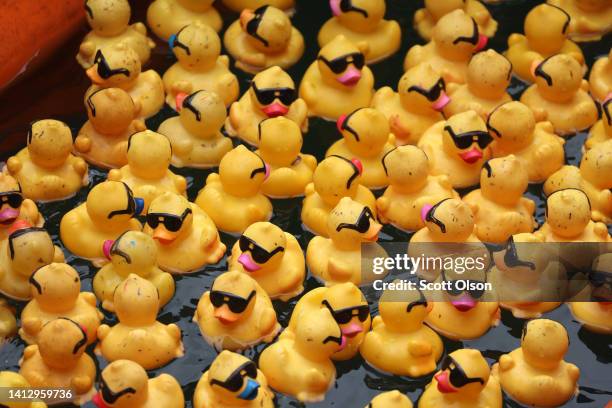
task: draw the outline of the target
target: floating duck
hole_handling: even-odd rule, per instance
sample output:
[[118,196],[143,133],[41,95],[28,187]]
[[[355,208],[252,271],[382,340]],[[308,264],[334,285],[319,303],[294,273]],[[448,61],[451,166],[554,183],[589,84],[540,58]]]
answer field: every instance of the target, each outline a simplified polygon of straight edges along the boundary
[[388,186],[388,180],[382,160],[385,155],[395,147],[395,137],[390,131],[388,121],[384,114],[372,108],[360,108],[346,115],[341,115],[337,122],[337,127],[343,138],[332,145],[326,152],[326,156],[338,155],[350,160],[356,158],[362,164],[361,181],[364,186],[374,189],[379,189]]
[[582,78],[582,69],[577,59],[565,54],[557,54],[534,65],[535,84],[529,87],[522,95],[520,101],[532,109],[538,121],[548,120],[553,124],[555,132],[562,136],[571,134],[590,127],[598,120],[598,112],[595,103],[588,93],[588,82]]
[[223,135],[220,130],[226,119],[225,105],[216,93],[208,91],[197,90],[184,99],[180,108],[178,117],[171,117],[162,122],[157,131],[168,138],[172,146],[172,155],[171,164],[176,167],[208,168],[218,166],[222,157],[233,148],[231,140]]
[[569,34],[572,39],[579,42],[588,41],[599,41],[604,35],[612,30],[612,7],[607,0],[549,0],[547,2],[564,10],[570,15],[571,19],[569,23]]
[[540,183],[544,181],[553,173],[562,167],[565,160],[564,139],[555,134],[553,125],[549,121],[536,123],[534,115],[530,108],[518,101],[512,101],[499,106],[488,116],[487,125],[490,134],[494,140],[491,144],[491,151],[494,158],[503,157],[512,154],[521,162],[528,173],[529,183]]
[[219,167],[219,173],[212,173],[207,177],[205,186],[198,194],[195,203],[209,215],[220,230],[231,233],[242,233],[253,222],[269,220],[272,214],[272,205],[268,198],[263,195],[261,189],[263,183],[270,176],[270,166],[264,162],[262,158],[249,150],[244,145],[239,145],[224,156]]
[[106,310],[113,312],[115,309],[113,301],[116,288],[132,273],[150,281],[158,290],[161,308],[168,303],[175,293],[175,282],[170,274],[162,271],[157,265],[157,247],[152,237],[140,231],[126,231],[114,240],[106,241],[103,245],[103,251],[106,257],[110,262],[101,268],[96,274],[93,280],[93,289],[102,306]]
[[215,358],[210,367],[200,378],[194,392],[193,408],[209,408],[238,406],[248,408],[274,408],[274,395],[267,385],[266,377],[251,360],[239,354],[224,350]]
[[90,191],[85,202],[64,214],[60,222],[60,238],[67,249],[77,256],[91,260],[96,266],[106,262],[103,250],[103,243],[108,240],[113,240],[125,231],[132,230],[141,230],[142,226],[134,217],[140,214],[144,208],[144,200],[135,197],[127,184],[116,181],[107,181],[96,185]]
[[303,143],[302,134],[298,125],[288,118],[281,116],[274,118],[266,119],[260,122],[258,126],[259,135],[258,140],[259,148],[256,152],[270,168],[270,175],[264,182],[262,186],[263,193],[272,198],[282,198],[303,196],[306,186],[312,182],[313,173],[317,165],[316,157],[300,153]]
[[320,162],[313,174],[313,183],[306,186],[305,197],[302,204],[301,219],[305,227],[316,234],[326,237],[328,236],[327,225],[330,212],[339,202],[342,197],[348,197],[368,207],[375,218],[376,214],[376,200],[371,191],[361,184],[361,178],[362,166],[359,160],[349,160],[339,156],[329,156]]
[[[15,316],[15,310],[7,303],[5,299],[0,298],[0,347],[11,337],[17,332],[17,324]],[[2,372],[0,372],[0,386],[2,386]]]
[[579,392],[577,382],[580,375],[580,369],[575,365],[563,360],[569,346],[569,337],[563,325],[552,320],[544,319],[535,319],[527,322],[524,327],[520,347],[500,357],[499,362],[493,366],[492,375],[498,379],[504,391],[513,399],[523,404],[541,407],[556,407],[564,404]]
[[140,107],[137,111],[140,119],[146,119],[156,114],[163,106],[165,96],[163,83],[158,73],[153,70],[141,71],[141,63],[136,52],[124,43],[119,43],[97,51],[94,59],[94,63],[86,72],[92,83],[85,95],[85,104],[93,93],[102,88],[120,88],[127,92],[134,102],[135,106]]
[[183,345],[181,339],[181,329],[175,324],[162,324],[156,320],[160,305],[159,295],[155,286],[147,280],[142,278],[135,274],[131,274],[117,288],[114,295],[114,306],[119,322],[112,327],[105,324],[101,325],[97,331],[99,342],[96,348],[96,353],[100,354],[110,362],[122,359],[128,359],[137,363],[147,370],[156,369],[183,355]]
[[285,70],[297,63],[304,53],[304,40],[302,35],[291,23],[291,19],[280,9],[266,4],[255,9],[246,8],[241,11],[240,18],[233,22],[224,33],[223,42],[228,52],[236,61],[236,67],[248,73],[254,74],[269,67],[277,66]]
[[132,135],[128,138],[127,156],[128,164],[118,169],[111,169],[108,174],[108,180],[123,182],[139,197],[144,200],[144,208],[148,209],[150,202],[165,192],[169,192],[186,196],[187,183],[185,178],[170,171],[169,167],[172,156],[172,147],[169,139],[163,135],[150,130],[146,130]]
[[326,392],[332,387],[336,377],[336,369],[331,359],[332,355],[343,349],[346,344],[346,339],[330,311],[325,308],[321,308],[298,315],[294,334],[280,339],[262,352],[259,358],[260,368],[267,378],[270,385],[274,390],[291,396],[302,402],[318,402],[324,400]]
[[351,359],[359,352],[359,348],[371,326],[371,319],[368,303],[363,294],[356,285],[350,282],[338,284],[328,288],[320,287],[310,291],[300,298],[293,310],[287,329],[281,333],[281,339],[295,335],[301,316],[322,308],[328,309],[339,326],[346,341],[345,347],[331,356],[332,360],[342,361]]
[[590,92],[596,101],[603,104],[607,100],[611,98],[612,90],[612,48],[607,56],[599,58],[594,62],[591,68],[589,76],[589,84]]
[[89,119],[79,131],[74,144],[75,152],[89,162],[99,167],[108,168],[118,168],[127,164],[127,149],[129,136],[146,129],[144,122],[137,118],[140,110],[140,105],[134,103],[128,93],[120,88],[104,88],[98,90],[87,97],[86,106],[87,114]]
[[453,243],[468,242],[476,243],[480,241],[474,233],[474,216],[471,207],[466,203],[457,197],[443,199],[433,204],[424,204],[421,208],[421,218],[425,226],[419,230],[411,237],[410,241],[415,243],[420,242],[426,243],[445,242]]
[[81,188],[89,183],[88,167],[84,160],[71,154],[73,146],[71,129],[63,122],[50,119],[31,122],[27,137],[27,146],[8,159],[2,171],[16,179],[20,186],[23,196],[36,201],[55,201],[71,197]]
[[302,293],[304,289],[303,284],[305,273],[305,261],[303,252],[296,238],[288,232],[284,232],[277,226],[269,222],[257,222],[250,225],[243,233],[232,249],[231,257],[229,261],[229,269],[245,273],[254,279],[264,289],[271,299],[278,299],[286,301]]
[[428,385],[419,400],[419,408],[445,407],[466,408],[480,407],[499,408],[503,407],[501,387],[498,380],[493,376],[487,362],[479,351],[475,349],[460,349],[451,353],[444,359],[441,368]]
[[169,272],[180,274],[189,273],[201,268],[208,264],[216,264],[223,256],[227,247],[221,241],[216,226],[207,213],[184,197],[167,191],[151,202],[147,215],[144,232],[152,236],[157,243],[158,256],[157,257],[160,268]]
[[70,402],[80,405],[89,400],[95,392],[94,383],[96,375],[96,366],[93,359],[85,352],[87,341],[87,333],[79,324],[67,318],[62,317],[51,321],[42,328],[38,336],[38,344],[28,346],[24,349],[23,357],[20,361],[20,373],[33,388],[64,388],[73,390],[73,397]]
[[458,192],[454,191],[448,177],[444,175],[430,175],[428,156],[422,150],[415,146],[409,145],[404,145],[388,152],[381,161],[390,184],[381,197],[377,199],[376,204],[378,217],[381,222],[391,224],[397,228],[408,231],[415,231],[425,227],[424,221],[421,216],[421,211],[424,205],[438,202],[447,198],[459,198]]
[[382,393],[373,398],[367,407],[363,408],[412,408],[413,404],[408,397],[397,390],[393,390]]
[[249,88],[239,100],[231,105],[228,118],[225,123],[225,130],[231,136],[236,136],[251,145],[258,145],[259,123],[268,118],[283,116],[295,122],[304,133],[308,130],[308,109],[303,99],[298,98],[293,79],[279,67],[271,67],[254,75]]
[[217,32],[221,29],[223,23],[220,14],[212,5],[215,0],[154,0],[149,6],[147,10],[147,24],[158,37],[167,42],[171,42],[174,35],[187,25],[197,22],[199,24],[207,25]]
[[444,347],[438,334],[424,324],[425,317],[432,311],[433,303],[428,301],[420,290],[414,290],[392,291],[386,290],[379,301],[379,316],[374,318],[372,331],[368,332],[360,348],[360,353],[367,363],[379,370],[396,375],[419,377],[429,374],[436,370],[437,362],[443,353]]
[[426,40],[430,40],[432,36],[432,32],[437,22],[445,15],[455,10],[460,9],[475,20],[478,26],[480,32],[489,37],[493,37],[497,31],[498,23],[491,15],[487,8],[481,2],[474,0],[441,0],[426,0],[424,3],[425,7],[416,11],[414,15],[413,25],[421,37]]
[[93,65],[96,52],[100,49],[123,42],[136,51],[140,60],[143,65],[149,61],[151,51],[155,46],[155,42],[147,36],[147,28],[143,23],[139,22],[129,25],[131,13],[130,5],[127,0],[110,1],[106,0],[85,0],[86,18],[92,30],[84,38],[79,48],[76,58],[80,65],[85,69]]
[[5,173],[0,172],[0,239],[5,239],[9,230],[14,223],[19,220],[25,221],[34,226],[41,227],[44,225],[44,218],[39,212],[35,203],[30,199],[24,197],[21,187],[15,178]]
[[384,19],[386,8],[385,0],[351,0],[347,1],[331,0],[330,5],[333,16],[323,24],[318,34],[318,43],[322,47],[329,43],[338,35],[342,35],[362,49],[368,64],[374,63],[386,58],[395,53],[399,49],[401,41],[401,29],[397,21]]
[[446,117],[469,110],[475,110],[484,120],[498,105],[511,101],[512,97],[506,92],[506,88],[509,86],[512,72],[512,65],[509,60],[494,50],[490,49],[474,54],[469,63],[465,85],[452,83],[448,86],[450,101],[444,108],[444,113]]
[[515,74],[524,81],[535,82],[536,79],[532,68],[533,64],[557,54],[566,54],[572,56],[581,66],[581,74],[586,73],[586,67],[581,49],[577,44],[568,39],[568,28],[572,18],[561,8],[545,3],[532,8],[525,18],[524,27],[525,35],[514,33],[508,37],[508,49],[505,54],[512,64]]
[[584,154],[579,167],[568,165],[564,166],[548,178],[544,185],[544,192],[549,195],[556,191],[569,188],[579,189],[587,195],[591,208],[591,218],[595,221],[600,221],[606,224],[612,223],[612,180],[609,175],[612,174],[612,139],[611,140],[598,144]]
[[612,94],[602,105],[602,118],[593,125],[589,132],[588,137],[585,141],[584,145],[584,149],[588,150],[595,146],[595,145],[612,139]]
[[[21,375],[17,373],[9,371],[0,371],[0,387],[6,388],[17,389],[23,389],[27,392],[31,387],[30,383]],[[24,402],[10,402],[6,401],[5,406],[8,408],[47,408],[47,406],[44,402],[40,401]]]
[[606,242],[610,241],[610,236],[604,223],[592,221],[592,213],[591,204],[588,197],[584,191],[574,188],[561,188],[551,193],[546,200],[546,221],[535,234],[542,236],[545,242]]
[[491,159],[484,164],[480,177],[480,189],[474,190],[467,194],[463,199],[471,207],[474,214],[475,222],[474,233],[482,242],[497,243],[503,243],[512,235],[524,232],[532,232],[537,225],[534,219],[535,205],[534,201],[523,196],[528,186],[528,174],[522,163],[513,154],[502,158]]
[[299,95],[307,103],[309,116],[318,116],[328,120],[336,120],[342,115],[362,107],[369,106],[374,92],[374,77],[371,70],[365,64],[364,52],[344,36],[339,35],[320,49],[316,60],[307,68],[299,88]]
[[96,341],[96,331],[103,317],[102,313],[96,308],[96,299],[94,294],[90,292],[80,292],[80,286],[81,282],[77,271],[69,265],[64,263],[52,263],[35,271],[29,279],[33,299],[26,305],[21,314],[21,327],[18,333],[27,344],[34,344],[38,342],[38,336],[46,323],[60,317],[66,317],[83,327],[87,336],[87,343],[91,344]]
[[158,406],[173,408],[184,408],[185,403],[182,389],[177,380],[169,374],[163,373],[156,377],[149,379],[144,368],[131,360],[116,360],[105,367],[100,374],[99,391],[93,398],[93,402],[100,408],[152,408]]
[[480,172],[484,163],[490,158],[490,150],[489,146],[493,140],[484,121],[475,111],[470,110],[452,116],[445,121],[440,121],[428,129],[422,136],[417,145],[425,152],[430,162],[431,174],[436,175],[444,174],[448,175],[450,182],[454,188],[464,188],[477,184],[480,177]]
[[219,36],[210,26],[196,21],[183,27],[172,36],[169,43],[171,49],[178,61],[171,66],[163,75],[163,82],[166,92],[166,103],[174,110],[179,110],[185,97],[198,90],[204,90],[216,93],[227,107],[239,97],[239,85],[236,77],[229,69],[229,58],[225,55],[220,55],[221,43]]
[[[317,236],[310,240],[306,253],[306,263],[312,275],[327,286],[331,286],[340,283],[351,282],[357,285],[366,285],[377,279],[382,279],[383,274],[366,273],[361,267],[362,259],[371,259],[370,256],[384,256],[384,249],[376,243],[380,231],[382,227],[376,220],[370,208],[348,197],[343,197],[329,214],[327,222],[328,238]],[[364,242],[370,244],[362,249]]]
[[269,297],[264,290],[255,280],[244,273],[236,271],[231,271],[221,274],[214,282],[210,291],[205,292],[200,299],[193,319],[198,325],[205,340],[217,350],[241,351],[263,342],[268,343],[272,342],[282,327],[277,322],[276,314]]
[[476,21],[461,9],[457,9],[441,17],[432,31],[432,39],[427,45],[414,45],[408,51],[404,60],[404,70],[406,71],[420,63],[427,62],[442,76],[447,84],[452,83],[466,83],[468,63],[473,54],[485,48],[488,39],[485,35],[481,34]]
[[400,145],[417,143],[423,133],[436,122],[443,120],[442,110],[451,101],[445,92],[446,88],[444,79],[427,63],[421,63],[409,69],[403,74],[398,83],[396,93],[389,87],[384,87],[376,91],[371,103],[371,107],[375,108],[387,117],[391,132],[396,136],[396,144]]
[[31,275],[40,268],[53,262],[64,262],[64,257],[62,251],[54,245],[47,231],[42,228],[30,226],[26,221],[17,220],[8,231],[8,237],[0,241],[0,292],[10,298],[22,301],[26,301],[32,299],[29,281]]

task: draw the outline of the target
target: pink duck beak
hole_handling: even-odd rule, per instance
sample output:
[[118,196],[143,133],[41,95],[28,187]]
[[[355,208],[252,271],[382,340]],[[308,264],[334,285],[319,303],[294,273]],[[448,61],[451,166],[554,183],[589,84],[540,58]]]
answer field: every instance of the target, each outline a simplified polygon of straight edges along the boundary
[[476,46],[475,52],[477,52],[484,49],[486,46],[488,42],[488,37],[480,33],[478,42]]
[[350,323],[347,327],[342,328],[343,339],[345,337],[352,338],[356,336],[360,333],[363,332],[363,328],[359,324],[352,322],[354,323]]
[[239,256],[238,261],[244,268],[247,272],[254,272],[261,269],[261,266],[254,262],[249,253],[244,252]]
[[429,204],[426,204],[422,206],[420,214],[421,218],[422,221],[425,222],[427,215],[429,212],[433,207],[433,206]]
[[112,245],[114,244],[114,240],[104,240],[102,248],[104,256],[109,260],[111,259],[111,253],[110,253]]
[[442,91],[439,97],[436,101],[432,103],[432,108],[437,111],[442,111],[446,105],[447,106],[450,102],[451,100],[449,96],[443,91]]
[[462,160],[469,164],[472,164],[476,162],[482,158],[483,156],[482,152],[478,149],[474,147],[470,150],[459,154]]
[[357,84],[362,76],[361,71],[357,69],[351,65],[342,75],[336,78],[342,85],[351,87]]
[[456,300],[451,301],[451,304],[458,310],[462,312],[466,312],[472,309],[477,306],[477,301],[466,295],[465,295],[460,298]]
[[340,0],[330,0],[329,2],[330,8],[332,12],[333,16],[337,16],[341,14],[342,12],[340,8]]
[[0,211],[0,224],[9,224],[13,222],[19,215],[20,213],[19,209],[14,209],[10,207]]
[[289,109],[285,106],[279,103],[273,103],[273,104],[263,107],[262,110],[265,113],[268,118],[272,118],[286,115]]
[[443,371],[438,373],[434,376],[435,380],[436,378],[438,391],[445,394],[448,393],[453,393],[458,391],[450,384],[449,378],[449,374],[447,371]]

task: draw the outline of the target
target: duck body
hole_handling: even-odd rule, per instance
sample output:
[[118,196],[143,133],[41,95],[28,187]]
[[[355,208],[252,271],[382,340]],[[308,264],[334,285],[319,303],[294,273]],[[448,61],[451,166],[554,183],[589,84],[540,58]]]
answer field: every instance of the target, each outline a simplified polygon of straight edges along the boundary
[[591,95],[600,103],[603,104],[609,99],[609,95],[612,91],[612,79],[610,79],[612,72],[612,63],[611,59],[612,51],[607,56],[599,58],[593,64],[589,76],[589,86]]
[[587,330],[597,333],[609,335],[612,331],[612,327],[610,323],[612,316],[612,308],[610,304],[606,302],[570,302],[569,307],[572,314]]
[[550,0],[547,2],[564,10],[570,15],[571,19],[569,25],[569,34],[572,39],[579,42],[597,41],[601,39],[604,35],[612,30],[612,25],[610,22],[612,18],[612,7],[604,0],[589,1],[579,0]]
[[179,0],[154,0],[147,10],[147,22],[152,31],[161,39],[168,42],[171,36],[177,33],[180,29],[189,24],[198,21],[209,26],[218,32],[222,26],[222,20],[220,15],[216,9],[212,6],[212,1],[196,2],[189,0],[185,1]]

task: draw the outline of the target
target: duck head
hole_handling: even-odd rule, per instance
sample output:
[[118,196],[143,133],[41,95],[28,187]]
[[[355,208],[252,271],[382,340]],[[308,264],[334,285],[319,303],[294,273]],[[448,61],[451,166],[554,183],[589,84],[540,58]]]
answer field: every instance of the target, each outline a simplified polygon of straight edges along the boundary
[[100,375],[99,390],[92,399],[98,408],[129,408],[142,406],[147,401],[148,391],[148,377],[146,371],[138,364],[129,360],[116,360],[105,367]]
[[7,245],[7,254],[13,270],[25,277],[29,277],[39,268],[49,264],[54,261],[55,248],[50,236],[45,229],[31,226],[26,222],[17,220],[11,227],[8,232]]
[[278,166],[290,167],[298,158],[302,147],[303,141],[301,130],[295,122],[285,117],[281,116],[275,118],[265,119],[258,124],[258,128],[259,154],[266,163],[272,163]]
[[20,185],[12,176],[4,173],[0,173],[0,228],[4,229],[8,227],[16,221],[20,214],[21,205],[24,199]]
[[256,49],[263,53],[267,54],[280,53],[287,49],[292,36],[292,24],[285,12],[275,7],[268,5],[264,5],[254,10],[250,9],[243,9],[240,15],[240,24],[242,29],[246,35],[247,41]]
[[171,49],[180,64],[188,70],[200,70],[205,71],[214,67],[221,50],[221,41],[216,31],[207,25],[199,21],[195,21],[185,26],[169,38],[168,42]]
[[555,321],[547,319],[534,319],[526,323],[523,329],[521,340],[521,347],[525,361],[530,365],[541,370],[551,370],[557,367],[565,355],[569,347],[569,337],[565,328],[559,323]]
[[37,165],[49,169],[54,169],[64,164],[72,151],[72,133],[68,125],[60,121],[49,119],[44,120],[39,120],[31,123],[27,137],[27,147],[31,160]]
[[369,404],[366,408],[413,408],[413,404],[408,397],[397,390],[392,390],[380,394],[373,398]]
[[424,3],[425,7],[432,17],[434,21],[437,21],[445,15],[455,10],[460,9],[465,10],[465,0],[425,0]]
[[329,235],[336,245],[343,248],[360,248],[361,243],[374,242],[378,241],[378,235],[382,227],[377,221],[370,208],[347,197],[343,197],[330,213],[327,225]]
[[295,348],[300,354],[311,358],[318,361],[325,357],[330,358],[333,354],[344,350],[347,344],[347,338],[343,335],[341,330],[331,313],[327,308],[320,308],[308,313],[301,313],[298,317],[296,324],[295,335]]
[[529,47],[542,54],[547,55],[553,54],[559,52],[562,48],[567,38],[569,26],[571,18],[569,14],[561,8],[547,3],[544,3],[535,7],[526,15],[524,25],[524,31],[529,43]]
[[96,185],[90,190],[85,204],[87,213],[96,227],[103,230],[107,229],[112,230],[125,227],[129,224],[130,219],[140,214],[144,208],[144,201],[140,198],[135,198],[130,188],[125,183],[117,181],[106,181]]
[[444,394],[456,393],[461,394],[470,400],[478,398],[478,394],[483,390],[488,382],[490,374],[490,369],[486,361],[480,352],[475,349],[461,349],[453,352],[444,358],[440,371],[434,377],[436,381],[438,391]]
[[84,328],[74,321],[64,317],[60,317],[45,324],[39,333],[37,342],[40,354],[45,364],[53,369],[62,370],[69,369],[76,366],[84,352],[87,344],[87,335]]
[[193,212],[191,204],[184,196],[169,192],[165,192],[152,201],[147,212],[145,232],[152,236],[160,245],[170,245],[181,238],[188,237],[193,224]]
[[493,252],[493,258],[496,268],[503,272],[511,274],[515,277],[530,276],[539,277],[539,272],[544,270],[552,259],[549,252],[543,250],[544,245],[535,245],[544,241],[536,235],[531,233],[520,233],[511,236],[506,243],[504,249]]
[[548,196],[546,200],[546,222],[555,234],[565,238],[571,238],[580,235],[591,221],[591,209],[590,202],[586,194],[581,190],[569,188],[557,191]]
[[342,35],[339,35],[321,49],[318,55],[317,60],[318,68],[322,78],[328,85],[345,89],[355,86],[361,78],[362,74],[362,70],[365,64],[365,57],[361,50],[354,44]]
[[510,206],[516,204],[520,199],[528,186],[528,174],[526,169],[522,163],[513,155],[509,155],[504,157],[492,159],[486,162],[481,171],[480,184],[482,195],[492,201]]
[[220,97],[215,93],[210,91],[198,90],[184,98],[180,106],[179,115],[181,123],[186,130],[191,134],[203,137],[210,137],[217,134],[225,122],[226,116],[226,109],[224,104]]
[[402,106],[409,111],[428,113],[435,111],[441,112],[446,105],[451,101],[446,92],[446,85],[444,79],[427,63],[421,63],[407,70],[400,79],[397,89]]
[[580,164],[580,172],[582,177],[587,180],[601,190],[607,190],[612,188],[612,179],[609,174],[612,174],[612,140],[608,140],[594,146],[584,154]]
[[93,31],[100,36],[109,37],[117,36],[123,33],[128,26],[131,14],[130,6],[128,0],[85,0],[84,6],[87,20]]
[[216,357],[207,373],[207,377],[208,383],[212,392],[218,395],[220,400],[227,401],[251,401],[257,399],[263,378],[263,374],[258,369],[254,362],[239,354],[224,350]]
[[433,30],[432,40],[435,43],[437,52],[445,58],[456,61],[468,61],[473,53],[477,52],[485,48],[488,40],[488,38],[479,32],[478,26],[474,19],[465,13],[463,9],[457,9],[443,16],[438,21]]
[[488,115],[487,122],[487,126],[489,133],[497,143],[503,146],[507,146],[512,151],[521,149],[528,146],[533,142],[535,126],[535,118],[533,113],[529,107],[518,101],[510,101],[499,106]]
[[243,233],[239,239],[240,256],[238,257],[238,261],[246,271],[251,273],[259,271],[274,270],[280,266],[287,246],[287,241],[285,233],[277,226],[269,222],[257,222],[250,225]]
[[465,203],[459,199],[451,198],[440,201],[433,206],[429,205],[423,206],[421,213],[424,222],[435,242],[465,242],[473,232],[474,224],[474,218],[471,208]]
[[103,250],[105,257],[111,261],[114,268],[127,274],[131,271],[135,271],[141,276],[146,277],[151,269],[156,265],[157,255],[157,247],[153,238],[149,235],[141,231],[126,231],[115,240],[104,241]]
[[229,271],[221,275],[215,280],[209,293],[209,299],[214,309],[214,316],[222,325],[233,325],[245,320],[251,315],[255,307],[257,300],[257,285],[255,281],[244,273],[233,271]]
[[[381,297],[379,304],[379,312],[386,326],[402,331],[413,331],[421,328],[425,319],[433,307],[433,303],[427,300],[425,296],[419,289],[415,290],[404,290],[400,291],[392,290],[386,290]],[[394,281],[399,283],[399,280]]]
[[367,300],[357,286],[350,282],[335,285],[328,289],[322,300],[321,307],[327,308],[336,322],[340,327],[342,334],[347,340],[356,339],[361,340],[370,327],[371,323],[370,312]]
[[346,115],[341,115],[337,121],[337,128],[343,137],[347,147],[351,152],[360,157],[372,157],[377,155],[383,149],[389,138],[390,131],[387,118],[380,112],[372,108],[360,108]]
[[313,174],[313,182],[315,190],[326,204],[330,206],[336,206],[342,197],[355,197],[360,184],[362,169],[361,162],[357,159],[349,160],[340,156],[333,155],[322,160],[316,168]]
[[457,160],[460,160],[468,165],[481,166],[485,150],[493,140],[489,133],[486,125],[482,118],[473,110],[469,110],[452,116],[445,123],[442,133],[442,140],[443,148],[448,155]]
[[29,281],[32,294],[43,310],[52,313],[60,313],[69,311],[74,307],[80,292],[80,279],[77,271],[69,265],[64,263],[52,263],[35,271],[30,277]]
[[480,97],[495,100],[503,97],[506,92],[507,87],[509,86],[513,68],[511,62],[505,57],[492,49],[491,49],[474,54],[468,65],[467,82],[469,88],[472,93]]
[[128,140],[127,153],[127,159],[130,170],[137,177],[150,180],[156,180],[161,179],[167,174],[172,156],[172,147],[168,138],[162,134],[149,130],[145,130],[131,135]]
[[219,170],[219,174],[221,182],[225,191],[232,195],[240,197],[250,197],[256,195],[259,191],[262,184],[269,176],[270,172],[270,168],[259,155],[249,150],[243,145],[239,145],[224,156],[220,163]]
[[423,150],[413,145],[404,145],[391,150],[382,157],[382,164],[390,184],[400,191],[408,193],[421,190],[426,185],[429,174],[429,162],[427,156]]
[[94,64],[85,72],[93,84],[105,87],[119,87],[124,89],[130,86],[139,77],[141,70],[141,63],[137,53],[130,47],[124,43],[119,43],[111,45],[107,48],[99,49],[96,53],[94,60]]
[[125,280],[116,287],[113,300],[115,307],[117,316],[120,322],[128,326],[136,327],[152,325],[156,320],[160,305],[159,293],[156,287],[150,282],[135,274],[130,274],[126,280]]
[[120,88],[101,88],[89,94],[86,99],[86,109],[89,121],[98,132],[105,135],[123,135],[137,115],[140,108],[133,101],[127,92]]
[[541,61],[535,61],[532,69],[532,73],[539,92],[545,99],[555,102],[566,102],[572,99],[576,93],[580,88],[582,81],[582,68],[579,62],[572,56],[565,54],[558,54]]
[[329,2],[332,13],[337,20],[343,25],[349,28],[353,31],[362,32],[369,32],[374,30],[383,19],[386,11],[386,5],[384,0],[330,0]]
[[255,75],[248,91],[252,105],[266,116],[271,117],[283,116],[287,114],[291,105],[297,98],[297,94],[294,82],[288,74],[278,66],[273,66]]

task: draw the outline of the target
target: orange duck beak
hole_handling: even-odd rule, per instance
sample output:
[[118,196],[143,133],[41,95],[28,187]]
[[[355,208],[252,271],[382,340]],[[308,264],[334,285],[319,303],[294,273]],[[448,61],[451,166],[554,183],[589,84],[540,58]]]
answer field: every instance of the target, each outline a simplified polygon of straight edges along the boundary
[[103,83],[104,82],[103,78],[100,77],[97,71],[97,64],[95,64],[86,70],[86,74],[94,84],[99,85]]
[[365,240],[372,242],[376,242],[378,240],[378,236],[381,229],[382,229],[382,225],[377,222],[371,222],[370,224],[370,228],[368,229],[364,235]]
[[176,234],[169,231],[167,229],[160,225],[154,230],[153,234],[153,238],[163,245],[168,245],[172,243],[176,238]]
[[227,305],[223,304],[220,308],[215,308],[214,313],[214,317],[218,319],[221,324],[228,325],[234,323],[240,318],[240,315],[232,312]]

